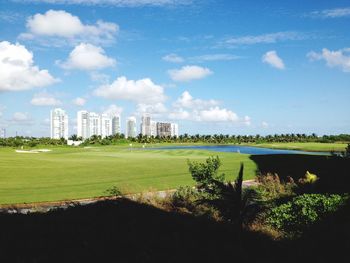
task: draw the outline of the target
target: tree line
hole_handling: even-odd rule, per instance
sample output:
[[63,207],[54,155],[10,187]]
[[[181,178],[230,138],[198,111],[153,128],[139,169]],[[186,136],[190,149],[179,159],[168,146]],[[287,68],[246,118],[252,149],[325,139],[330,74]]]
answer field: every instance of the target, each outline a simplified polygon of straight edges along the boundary
[[[175,136],[171,137],[147,136],[140,134],[133,138],[126,138],[124,134],[119,134],[108,136],[103,138],[97,135],[94,135],[84,141],[82,145],[90,145],[94,144],[99,145],[108,145],[130,143],[150,143],[148,144],[157,143],[201,143],[224,144],[270,143],[295,142],[315,142],[326,143],[343,142],[347,143],[350,142],[350,134],[328,135],[318,136],[314,133],[309,135],[305,134],[278,134],[262,136],[263,135],[226,135],[222,134],[206,135],[202,135],[198,134],[192,135],[185,133],[177,137]],[[0,146],[18,147],[25,146],[34,147],[38,145],[64,145],[68,143],[64,138],[58,139],[53,139],[46,137],[42,137],[38,138],[34,137],[30,137],[16,136],[17,137],[0,138]],[[76,135],[72,135],[69,139],[74,141],[83,140]]]

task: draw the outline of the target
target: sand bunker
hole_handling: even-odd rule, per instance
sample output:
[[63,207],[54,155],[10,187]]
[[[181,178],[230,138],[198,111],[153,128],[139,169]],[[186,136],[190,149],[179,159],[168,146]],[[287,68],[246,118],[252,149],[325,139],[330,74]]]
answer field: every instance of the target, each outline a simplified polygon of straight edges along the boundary
[[53,150],[45,149],[38,149],[34,150],[16,150],[17,153],[34,153],[49,152]]

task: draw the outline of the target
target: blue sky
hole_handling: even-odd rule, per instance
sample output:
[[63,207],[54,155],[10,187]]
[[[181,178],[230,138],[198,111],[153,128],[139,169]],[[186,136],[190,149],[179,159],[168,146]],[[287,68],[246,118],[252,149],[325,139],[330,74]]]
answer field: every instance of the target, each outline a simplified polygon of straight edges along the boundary
[[122,132],[126,118],[135,115],[138,121],[142,112],[149,112],[157,120],[167,120],[179,123],[180,133],[201,134],[223,133],[228,134],[314,133],[321,134],[350,133],[349,101],[350,97],[350,1],[294,1],[174,0],[22,0],[7,1],[1,0],[0,6],[0,128],[6,128],[8,136],[16,134],[36,136],[49,136],[49,110],[59,106],[68,112],[70,119],[70,134],[76,133],[75,127],[76,111],[84,109],[101,113],[122,113]]

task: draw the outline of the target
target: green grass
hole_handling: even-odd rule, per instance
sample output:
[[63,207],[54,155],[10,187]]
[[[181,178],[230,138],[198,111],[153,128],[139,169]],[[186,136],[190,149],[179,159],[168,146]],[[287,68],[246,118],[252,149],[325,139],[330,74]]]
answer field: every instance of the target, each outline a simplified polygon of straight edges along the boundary
[[308,142],[304,143],[296,143],[292,142],[294,143],[268,143],[256,144],[252,144],[252,146],[268,148],[283,149],[297,150],[308,151],[319,151],[323,152],[338,151],[344,151],[347,145],[346,143],[312,143]]
[[96,197],[106,195],[106,190],[116,185],[123,193],[133,193],[143,191],[173,189],[183,185],[190,185],[194,183],[188,171],[187,159],[200,161],[204,161],[208,156],[218,155],[222,162],[221,172],[225,173],[229,179],[234,179],[238,173],[240,161],[245,163],[245,179],[250,179],[255,176],[256,166],[254,162],[250,160],[249,155],[230,153],[220,153],[198,150],[151,150],[135,149],[131,150],[125,147],[115,146],[103,146],[86,149],[82,148],[58,147],[52,147],[52,152],[35,154],[16,153],[13,148],[0,148],[0,204],[22,203],[52,201]]

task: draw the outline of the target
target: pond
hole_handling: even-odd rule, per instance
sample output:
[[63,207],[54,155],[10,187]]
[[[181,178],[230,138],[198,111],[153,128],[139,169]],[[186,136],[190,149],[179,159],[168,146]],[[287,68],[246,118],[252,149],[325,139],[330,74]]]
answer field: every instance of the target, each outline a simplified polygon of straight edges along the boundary
[[206,150],[220,152],[232,152],[245,154],[256,155],[260,155],[281,154],[297,154],[320,155],[331,155],[327,152],[313,152],[293,150],[274,149],[268,148],[264,148],[248,146],[232,145],[202,145],[200,146],[169,146],[149,148],[147,149],[160,150],[174,150],[185,149]]

